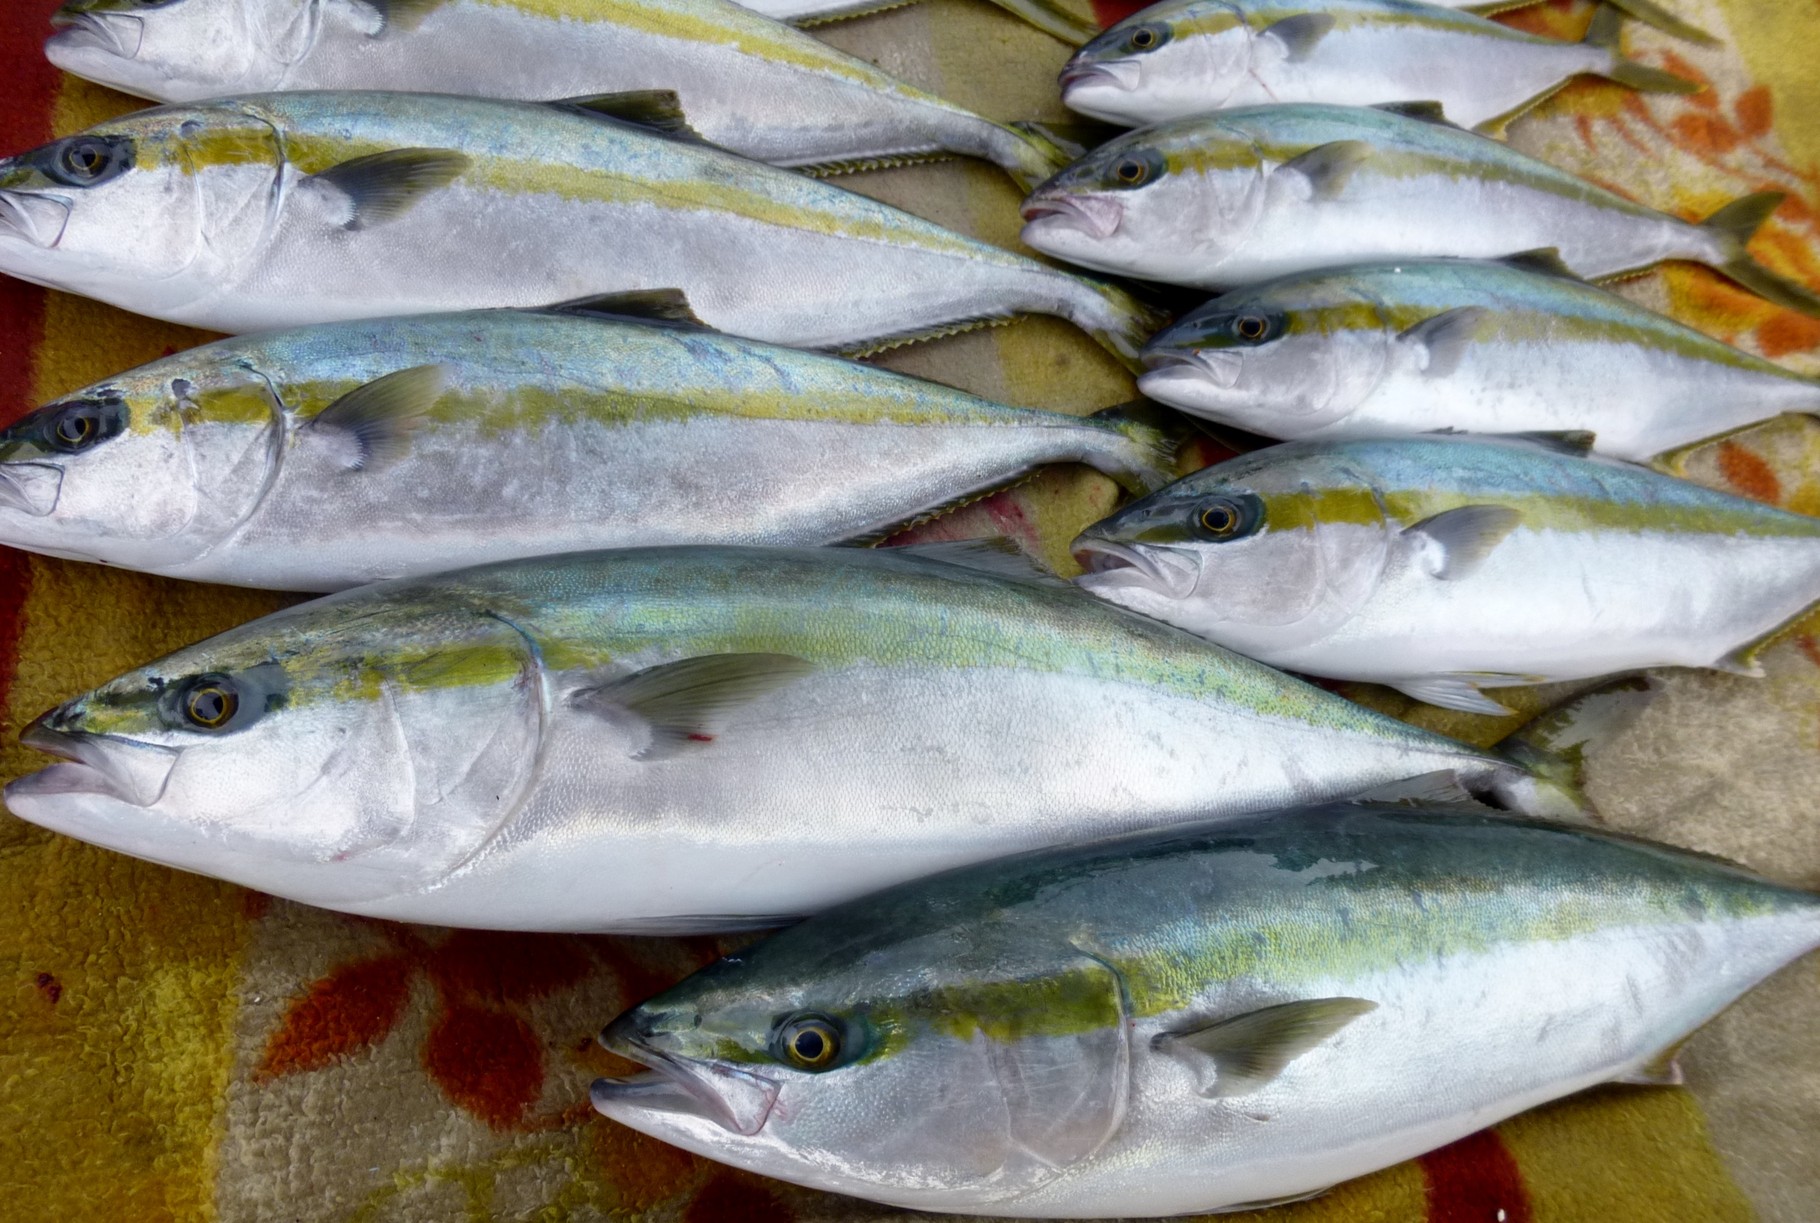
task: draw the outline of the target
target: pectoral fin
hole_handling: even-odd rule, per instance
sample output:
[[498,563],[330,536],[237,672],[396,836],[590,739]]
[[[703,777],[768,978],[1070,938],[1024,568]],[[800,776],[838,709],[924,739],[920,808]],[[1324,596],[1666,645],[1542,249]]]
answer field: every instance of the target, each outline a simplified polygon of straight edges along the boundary
[[1418,368],[1429,378],[1447,377],[1455,372],[1473,342],[1476,329],[1489,312],[1484,307],[1469,306],[1450,309],[1420,322],[1400,333],[1399,340],[1416,347]]
[[733,710],[810,673],[813,664],[796,656],[754,653],[707,655],[663,664],[573,692],[568,705],[603,719],[625,734],[628,756],[641,760],[661,758],[688,747],[713,742],[718,721]]
[[1463,712],[1496,716],[1510,715],[1514,711],[1484,695],[1474,680],[1461,675],[1438,675],[1398,681],[1393,686],[1415,699],[1434,706]]
[[1299,1001],[1268,1007],[1197,1028],[1157,1035],[1152,1046],[1195,1067],[1200,1076],[1199,1094],[1208,1097],[1233,1097],[1256,1091],[1271,1082],[1293,1061],[1323,1043],[1359,1017],[1376,1009],[1377,1003],[1359,998],[1337,997]]
[[414,30],[430,12],[444,4],[448,0],[361,0],[378,12],[383,20],[385,30]]
[[1338,196],[1355,170],[1369,158],[1372,146],[1361,140],[1347,140],[1328,143],[1309,150],[1283,164],[1279,171],[1301,178],[1306,186],[1306,198],[1312,200],[1331,200]]
[[446,372],[441,365],[426,365],[396,371],[348,392],[311,419],[305,428],[310,432],[331,431],[347,436],[354,443],[346,467],[352,471],[378,470],[398,461],[408,453],[412,433],[423,424],[446,386]]
[[1488,505],[1468,505],[1437,514],[1406,529],[1403,534],[1429,546],[1428,569],[1432,576],[1445,580],[1459,580],[1470,576],[1508,535],[1521,523],[1521,513],[1506,506]]
[[1303,13],[1277,21],[1264,30],[1262,37],[1272,40],[1281,46],[1285,59],[1291,62],[1303,61],[1335,26],[1336,19],[1333,15],[1321,13]]
[[411,148],[390,150],[347,161],[313,176],[310,181],[327,184],[339,190],[349,200],[351,214],[344,227],[355,231],[400,218],[429,194],[447,187],[472,164],[467,155],[450,150]]

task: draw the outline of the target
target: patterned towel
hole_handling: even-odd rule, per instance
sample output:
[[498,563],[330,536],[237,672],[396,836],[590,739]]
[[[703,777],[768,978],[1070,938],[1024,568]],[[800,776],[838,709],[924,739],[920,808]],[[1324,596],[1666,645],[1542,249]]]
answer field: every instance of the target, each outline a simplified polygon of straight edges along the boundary
[[[591,1040],[603,1021],[718,954],[716,941],[523,936],[419,928],[345,918],[111,854],[0,817],[0,1218],[94,1220],[661,1220],[778,1223],[910,1217],[728,1171],[591,1116],[585,1086],[596,1074],[626,1071]],[[1820,1219],[1820,1062],[1810,1034],[1820,1007],[1820,963],[1793,968],[1697,1037],[1687,1056],[1690,1090],[1603,1089],[1532,1113],[1421,1159],[1259,1218],[1356,1223],[1662,1223],[1681,1220]],[[1754,250],[1775,269],[1820,286],[1815,204],[1820,155],[1820,75],[1811,70],[1820,6],[1728,0],[1668,0],[1725,40],[1722,49],[1691,48],[1637,27],[1626,35],[1636,56],[1712,84],[1692,98],[1645,98],[1599,82],[1579,82],[1515,127],[1518,145],[1659,206],[1694,216],[1763,186],[1792,193]],[[1768,680],[1677,674],[1641,723],[1594,761],[1594,794],[1614,824],[1741,859],[1786,880],[1820,885],[1820,827],[1804,800],[1820,788],[1820,647],[1802,637],[1770,652]],[[286,598],[139,577],[0,550],[0,780],[44,763],[15,745],[18,726],[52,704],[160,653],[282,605]],[[891,71],[998,118],[1063,118],[1052,83],[1066,49],[978,0],[933,0],[821,32]],[[0,418],[205,337],[76,299],[0,280]],[[1038,319],[897,352],[888,363],[1014,402],[1090,411],[1131,397],[1130,379],[1068,326]],[[0,8],[0,153],[15,152],[137,104],[51,71],[37,50],[56,0],[11,0]],[[916,532],[925,539],[1003,533],[1068,572],[1067,540],[1114,504],[1114,487],[1097,474],[1059,467]],[[1626,290],[1778,360],[1819,370],[1820,324],[1769,307],[1699,268],[1676,268]],[[1707,449],[1694,465],[1699,478],[1793,508],[1820,512],[1819,430],[1803,420],[1778,422]],[[991,241],[1015,242],[1017,197],[995,169],[955,164],[867,175],[852,184]],[[1377,690],[1347,692],[1440,729],[1490,743],[1511,724],[1439,713]],[[1567,0],[1507,18],[1531,30],[1577,38],[1589,13]],[[1127,12],[1100,0],[1102,21]]]

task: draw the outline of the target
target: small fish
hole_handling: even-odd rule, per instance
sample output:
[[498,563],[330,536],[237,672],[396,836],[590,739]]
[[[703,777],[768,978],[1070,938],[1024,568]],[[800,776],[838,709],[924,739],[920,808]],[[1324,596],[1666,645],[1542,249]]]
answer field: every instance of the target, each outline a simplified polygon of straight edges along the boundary
[[1358,107],[1283,105],[1225,111],[1127,133],[1099,148],[1039,188],[1025,203],[1023,241],[1038,250],[1079,265],[1193,287],[1220,288],[1321,268],[1376,261],[1444,257],[1495,258],[1551,246],[1578,276],[1599,278],[1638,271],[1672,259],[1706,263],[1755,293],[1789,309],[1820,316],[1820,294],[1772,273],[1749,257],[1746,242],[1785,197],[1772,191],[1739,199],[1699,225],[1652,210],[1489,139],[1445,123],[1432,106]]
[[825,183],[568,104],[542,104],[403,93],[300,92],[250,96],[140,111],[0,163],[0,271],[141,313],[219,331],[242,332],[363,318],[508,306],[539,307],[576,298],[663,288],[682,290],[703,322],[733,334],[802,348],[873,349],[1029,312],[1058,314],[1076,322],[1128,361],[1157,325],[1153,315],[1118,288],[1082,280]]
[[[1074,6],[1060,0],[991,0],[1000,8],[1063,42],[1077,46],[1096,35],[1101,27],[1086,14],[1091,11],[1087,3]],[[916,0],[749,0],[748,7],[775,19],[803,26],[812,26],[902,7]]]
[[1704,667],[1761,676],[1755,655],[1820,598],[1820,522],[1624,463],[1584,457],[1573,441],[1435,436],[1374,441],[1296,442],[1268,448],[1200,471],[1089,529],[1074,544],[1088,572],[1077,580],[1092,593],[1277,666],[1304,673],[1387,684],[1430,704],[1471,712],[1506,713],[1481,689],[1590,677],[1650,667]]
[[1425,793],[1464,786],[1529,812],[1577,808],[1563,764],[1515,743],[1528,764],[1425,732],[1021,568],[973,545],[925,549],[650,548],[534,559],[360,588],[288,609],[146,665],[44,715],[23,732],[22,743],[66,760],[7,787],[4,803],[17,816],[102,846],[322,906],[406,921],[516,929],[676,932],[770,925],[935,870],[1034,847],[1374,790]]
[[1060,75],[1064,101],[1072,110],[1111,122],[1138,127],[1227,109],[1273,103],[1364,105],[1437,101],[1451,122],[1494,133],[1578,74],[1598,75],[1647,92],[1697,93],[1700,84],[1623,58],[1619,45],[1620,12],[1603,6],[1582,43],[1537,37],[1474,15],[1411,0],[1165,0],[1115,25],[1076,53]]
[[1174,440],[1140,414],[1117,409],[1093,418],[1014,408],[873,367],[692,328],[576,313],[493,311],[336,324],[220,342],[155,362],[62,398],[0,431],[0,543],[181,578],[288,590],[327,590],[524,556],[673,543],[825,544],[869,536],[1005,485],[1044,463],[1087,461],[1138,492],[1172,480]]
[[1424,1153],[1535,1106],[1599,1084],[1677,1084],[1679,1044],[1758,982],[1820,945],[1820,898],[1712,857],[1592,829],[1497,817],[1475,808],[1416,809],[1356,805],[1289,811],[1210,829],[1174,829],[981,864],[862,899],[726,957],[616,1019],[599,1036],[605,1048],[650,1069],[593,1084],[593,1105],[612,1120],[709,1158],[798,1184],[914,1209],[1035,1218],[1172,1217],[1287,1202]]
[[990,121],[897,80],[868,63],[726,0],[382,0],[351,0],[327,4],[285,0],[68,0],[51,20],[60,29],[45,45],[50,62],[79,76],[163,102],[187,102],[245,93],[328,89],[408,91],[543,101],[589,96],[593,104],[635,119],[655,114],[711,143],[760,161],[832,171],[962,154],[996,162],[1027,189],[1061,168],[1069,156],[1039,133]]
[[1156,336],[1145,349],[1141,390],[1153,399],[1247,431],[1290,440],[1382,437],[1450,430],[1478,433],[1590,432],[1596,452],[1640,462],[1787,413],[1820,413],[1820,380],[1804,377],[1576,279],[1546,250],[1499,261],[1428,260],[1331,269],[1229,291]]

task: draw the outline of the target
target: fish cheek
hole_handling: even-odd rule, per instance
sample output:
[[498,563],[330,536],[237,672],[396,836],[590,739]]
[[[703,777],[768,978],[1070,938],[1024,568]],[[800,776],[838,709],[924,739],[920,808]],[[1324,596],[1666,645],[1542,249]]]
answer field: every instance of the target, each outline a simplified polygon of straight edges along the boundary
[[[1304,525],[1272,525],[1268,523],[1258,534],[1227,542],[1196,545],[1203,564],[1193,597],[1209,622],[1218,626],[1218,640],[1236,648],[1283,648],[1303,641],[1309,618],[1321,603],[1323,571],[1320,547],[1315,531]],[[1287,498],[1270,498],[1271,511],[1278,511]]]
[[77,548],[105,560],[125,564],[157,563],[142,549],[145,544],[167,541],[182,535],[197,516],[197,477],[191,452],[172,429],[155,427],[142,431],[128,431],[78,455],[59,460],[64,472],[57,505],[47,525],[57,536],[47,544]]

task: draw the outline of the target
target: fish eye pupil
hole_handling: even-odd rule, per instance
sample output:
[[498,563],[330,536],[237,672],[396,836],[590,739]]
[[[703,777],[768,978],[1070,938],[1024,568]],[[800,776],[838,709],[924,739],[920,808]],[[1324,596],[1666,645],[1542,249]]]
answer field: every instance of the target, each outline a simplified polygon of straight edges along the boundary
[[1128,158],[1120,162],[1115,169],[1116,176],[1125,183],[1134,184],[1141,182],[1145,176],[1146,169],[1143,163],[1135,159]]
[[817,1070],[830,1067],[838,1057],[841,1043],[839,1033],[830,1021],[818,1016],[806,1015],[788,1022],[779,1033],[779,1045],[790,1061],[803,1069]]
[[78,447],[90,440],[94,435],[96,428],[96,420],[84,412],[66,414],[58,421],[55,427],[56,436],[58,441],[69,447]]
[[820,1058],[825,1048],[825,1041],[820,1033],[812,1029],[806,1029],[797,1035],[795,1046],[796,1051],[803,1060],[812,1062]]
[[204,729],[218,729],[231,720],[238,708],[238,698],[235,693],[218,683],[210,683],[195,688],[188,696],[185,703],[185,712],[191,722]]
[[1242,316],[1237,323],[1237,330],[1240,338],[1249,341],[1257,341],[1264,338],[1269,329],[1267,320],[1256,316]]
[[1147,50],[1154,46],[1156,41],[1155,32],[1147,28],[1139,28],[1132,36],[1132,44],[1136,49]]

